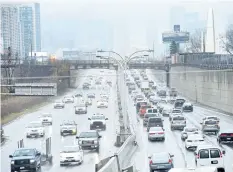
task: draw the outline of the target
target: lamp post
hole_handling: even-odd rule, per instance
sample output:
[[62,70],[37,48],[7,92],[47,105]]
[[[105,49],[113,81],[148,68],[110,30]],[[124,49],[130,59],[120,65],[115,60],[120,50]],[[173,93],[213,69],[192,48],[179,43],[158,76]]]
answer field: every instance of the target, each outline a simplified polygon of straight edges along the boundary
[[95,57],[102,58],[110,58],[117,62],[121,67],[121,71],[119,73],[120,86],[119,88],[121,96],[121,100],[123,107],[123,113],[124,129],[127,130],[125,129],[129,128],[129,122],[126,115],[127,113],[127,109],[126,103],[127,105],[126,99],[123,97],[126,95],[125,82],[125,74],[127,69],[128,63],[132,60],[137,58],[141,56],[134,56],[135,54],[144,52],[148,52],[150,53],[154,51],[152,50],[148,49],[150,50],[142,50],[136,51],[128,56],[129,57],[124,58],[118,53],[114,51],[109,51],[99,50],[96,52],[101,53],[112,53],[116,55],[122,59],[120,61],[112,57],[106,56],[97,56]]

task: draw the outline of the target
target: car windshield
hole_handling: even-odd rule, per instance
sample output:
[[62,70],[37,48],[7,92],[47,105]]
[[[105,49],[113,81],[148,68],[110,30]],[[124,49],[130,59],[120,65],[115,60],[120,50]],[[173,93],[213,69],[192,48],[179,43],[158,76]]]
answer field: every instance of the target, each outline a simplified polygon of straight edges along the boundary
[[13,155],[14,157],[29,156],[34,156],[35,154],[35,150],[33,149],[18,149],[20,150],[16,150]]
[[149,118],[149,122],[153,122],[151,123],[156,122],[161,122],[163,120],[160,118]]
[[101,115],[97,116],[92,116],[92,118],[90,119],[95,120],[104,120],[105,118],[105,116]]
[[51,117],[53,115],[49,114],[43,114],[42,117]]
[[212,125],[217,124],[217,121],[205,121],[205,124],[211,124]]
[[42,124],[40,123],[31,123],[26,127],[29,128],[38,128],[42,127]]
[[64,153],[69,153],[78,152],[80,150],[79,147],[80,146],[66,146],[68,147],[63,147],[61,152]]
[[218,120],[218,118],[216,117],[207,117],[207,119]]
[[179,117],[175,117],[172,119],[176,121],[177,120],[185,120],[185,118],[180,116]]
[[61,125],[68,126],[74,126],[75,124],[76,123],[66,122]]
[[94,138],[98,137],[98,134],[96,132],[84,132],[80,133],[80,136],[78,137],[83,138],[93,138],[96,137]]

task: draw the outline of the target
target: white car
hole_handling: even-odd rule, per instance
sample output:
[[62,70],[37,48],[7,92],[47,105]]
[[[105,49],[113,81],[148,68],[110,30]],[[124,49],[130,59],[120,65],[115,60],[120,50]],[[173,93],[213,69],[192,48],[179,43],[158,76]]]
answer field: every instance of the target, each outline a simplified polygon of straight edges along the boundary
[[26,136],[27,138],[36,137],[44,137],[45,135],[45,129],[41,122],[42,121],[33,121],[35,122],[30,122],[28,126],[26,128]]
[[42,124],[48,124],[52,125],[53,120],[52,119],[52,114],[50,113],[45,113],[40,116],[40,121],[41,119]]
[[89,98],[95,98],[95,93],[88,93],[87,96]]
[[186,140],[187,139],[189,135],[194,134],[200,134],[201,132],[197,129],[199,128],[193,127],[185,127],[181,133],[181,138],[182,140]]
[[97,108],[108,108],[108,102],[105,100],[99,100],[101,101],[97,101]]
[[213,120],[218,122],[219,124],[220,119],[216,116],[208,116],[202,119],[203,123],[205,120]]
[[100,98],[102,99],[109,100],[109,95],[105,94],[100,94]]
[[84,102],[83,104],[80,104],[76,106],[74,106],[75,110],[75,114],[87,114],[87,106]]
[[63,102],[66,103],[74,103],[74,97],[72,96],[66,96],[63,98]]
[[78,165],[82,164],[84,158],[84,154],[82,149],[78,146],[74,145],[76,146],[65,146],[60,152],[60,166],[67,165],[78,164]]
[[225,151],[222,151],[220,147],[212,145],[199,145],[196,150],[194,154],[195,154],[195,159],[196,165],[197,167],[208,166],[210,167],[211,166],[222,168],[224,168],[224,159]]
[[55,101],[54,106],[55,109],[60,108],[64,108],[65,106],[66,105],[62,102],[56,102]]
[[198,145],[202,145],[207,143],[205,141],[203,135],[199,134],[192,134],[190,135],[189,135],[187,139],[185,141],[185,148],[189,150],[190,148],[190,150],[194,150],[196,149]]
[[164,141],[165,139],[165,131],[164,133],[165,130],[161,127],[151,127],[148,133],[148,140],[152,141],[155,140],[160,140]]

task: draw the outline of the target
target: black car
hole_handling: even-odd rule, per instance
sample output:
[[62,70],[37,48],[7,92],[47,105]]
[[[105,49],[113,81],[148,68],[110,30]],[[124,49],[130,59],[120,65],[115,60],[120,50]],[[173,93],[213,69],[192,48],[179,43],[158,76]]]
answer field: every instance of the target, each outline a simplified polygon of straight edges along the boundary
[[190,103],[184,103],[183,106],[183,111],[186,111],[193,112],[193,105]]
[[9,155],[9,156],[11,159],[11,172],[27,170],[31,172],[36,172],[40,170],[41,166],[41,154],[38,150],[34,149],[20,148],[15,151],[13,155]]
[[157,92],[157,95],[160,97],[166,97],[167,93],[166,94],[166,90],[161,90]]
[[233,130],[225,130],[227,131],[223,131],[218,134],[217,140],[219,144],[224,143],[228,143],[233,144]]
[[176,101],[174,103],[174,108],[182,108],[186,100],[182,98],[178,98],[180,99],[176,99]]

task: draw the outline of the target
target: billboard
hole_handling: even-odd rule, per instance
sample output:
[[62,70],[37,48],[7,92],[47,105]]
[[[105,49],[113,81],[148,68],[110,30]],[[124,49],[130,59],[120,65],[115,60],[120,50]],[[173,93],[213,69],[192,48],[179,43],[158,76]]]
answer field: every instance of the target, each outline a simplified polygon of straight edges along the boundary
[[184,43],[189,41],[189,34],[190,36],[189,32],[167,32],[162,34],[162,39],[163,43],[169,43],[173,41],[175,41],[177,43]]
[[180,32],[180,25],[174,25],[174,32]]

